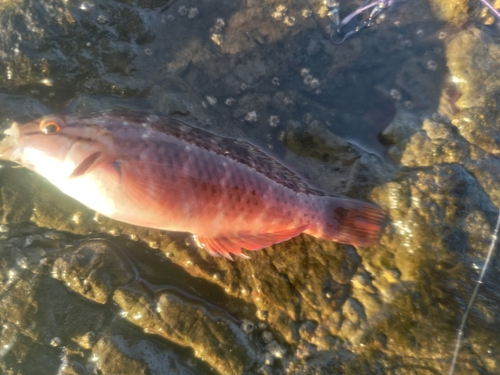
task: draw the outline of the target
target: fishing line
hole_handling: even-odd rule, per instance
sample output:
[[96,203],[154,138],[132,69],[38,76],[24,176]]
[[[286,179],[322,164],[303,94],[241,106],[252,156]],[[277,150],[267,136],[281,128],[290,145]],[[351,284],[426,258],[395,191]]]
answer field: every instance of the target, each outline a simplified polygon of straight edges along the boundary
[[[479,288],[482,282],[497,240],[497,237],[500,225],[500,210],[495,228],[485,262],[482,269],[478,280],[475,287],[472,295],[465,312],[462,318],[459,328],[457,336],[456,344],[453,356],[448,375],[453,375],[460,347],[461,342],[463,338],[463,331],[465,327],[466,321],[475,300],[477,296]],[[500,13],[490,4],[485,0],[479,0],[490,9],[499,20],[500,18]]]
[[461,342],[463,338],[463,333],[468,316],[475,300],[477,296],[479,287],[482,283],[484,276],[492,255],[495,246],[500,225],[500,210],[499,213],[494,232],[492,236],[492,240],[488,251],[487,256],[474,290],[465,312],[462,318],[458,332],[457,339],[452,361],[449,369],[448,375],[453,375],[460,347]]
[[500,12],[495,9],[488,1],[484,0],[480,0],[484,5],[488,7],[493,14],[499,19],[500,19]]

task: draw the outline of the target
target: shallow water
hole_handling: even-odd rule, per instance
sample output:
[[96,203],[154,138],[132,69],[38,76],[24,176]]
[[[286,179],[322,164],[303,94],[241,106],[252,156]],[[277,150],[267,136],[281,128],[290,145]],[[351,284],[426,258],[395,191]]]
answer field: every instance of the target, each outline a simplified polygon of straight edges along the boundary
[[[0,169],[0,323],[0,370],[7,374],[436,374],[448,372],[461,319],[486,256],[500,202],[498,187],[500,136],[497,129],[500,50],[496,22],[478,6],[469,8],[465,1],[396,1],[379,21],[336,46],[330,40],[331,30],[322,1],[115,1],[24,1],[0,3],[0,123],[4,129],[14,120],[22,122],[49,113],[89,112],[119,106],[181,118],[186,123],[259,145],[324,190],[374,202],[389,212],[390,222],[376,247],[360,248],[319,241],[305,235],[250,255],[252,260],[215,258],[196,248],[189,235],[138,228],[106,219],[67,197],[36,174],[3,162]],[[455,370],[455,374],[494,374],[499,372],[498,347],[498,258],[495,254],[468,319]],[[341,1],[342,16],[354,11],[362,2]]]

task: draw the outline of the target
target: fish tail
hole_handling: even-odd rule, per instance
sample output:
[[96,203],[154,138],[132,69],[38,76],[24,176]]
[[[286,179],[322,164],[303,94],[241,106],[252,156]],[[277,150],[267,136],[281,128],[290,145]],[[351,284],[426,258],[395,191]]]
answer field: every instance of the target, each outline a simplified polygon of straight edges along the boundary
[[320,223],[306,232],[316,237],[341,243],[349,244],[355,246],[369,246],[374,244],[379,239],[382,227],[386,214],[382,209],[375,205],[356,200],[344,198],[326,197],[318,197],[320,205],[324,210],[324,221]]

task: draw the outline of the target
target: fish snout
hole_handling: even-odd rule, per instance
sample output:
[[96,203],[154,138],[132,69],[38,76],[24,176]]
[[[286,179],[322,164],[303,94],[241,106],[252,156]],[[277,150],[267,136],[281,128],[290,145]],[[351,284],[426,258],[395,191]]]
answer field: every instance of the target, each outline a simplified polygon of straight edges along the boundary
[[19,126],[15,121],[9,129],[5,130],[0,136],[0,159],[5,160],[9,160],[14,150],[14,146],[17,145],[17,141],[19,137]]

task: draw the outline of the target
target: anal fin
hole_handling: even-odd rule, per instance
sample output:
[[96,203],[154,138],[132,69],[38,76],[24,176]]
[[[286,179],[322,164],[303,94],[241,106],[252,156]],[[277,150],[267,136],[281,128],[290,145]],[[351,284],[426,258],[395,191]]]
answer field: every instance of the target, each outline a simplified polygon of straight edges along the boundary
[[240,233],[235,235],[229,236],[208,237],[202,236],[195,236],[195,240],[198,245],[208,251],[211,255],[216,256],[221,255],[231,260],[232,260],[231,254],[248,259],[249,257],[242,253],[242,248],[253,251],[262,249],[277,243],[285,241],[294,237],[305,231],[310,226],[308,225],[301,226],[280,231],[269,233],[254,234],[248,233]]

